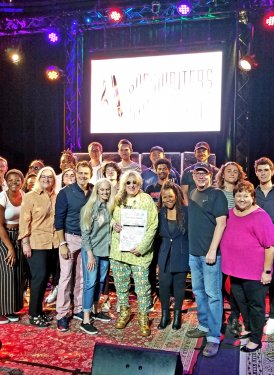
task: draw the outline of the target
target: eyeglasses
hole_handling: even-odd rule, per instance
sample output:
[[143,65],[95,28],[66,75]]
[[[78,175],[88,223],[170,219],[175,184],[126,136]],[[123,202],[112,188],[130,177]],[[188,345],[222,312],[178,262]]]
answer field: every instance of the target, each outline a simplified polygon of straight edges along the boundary
[[51,180],[55,177],[52,176],[49,176],[41,175],[40,178],[43,179],[47,179]]
[[127,180],[126,185],[132,185],[130,184],[134,185],[137,185],[137,182],[135,181],[128,181]]
[[40,170],[40,167],[36,166],[29,166],[29,169],[32,169],[36,171]]
[[194,172],[194,175],[200,177],[204,177],[208,175],[210,173],[204,172]]

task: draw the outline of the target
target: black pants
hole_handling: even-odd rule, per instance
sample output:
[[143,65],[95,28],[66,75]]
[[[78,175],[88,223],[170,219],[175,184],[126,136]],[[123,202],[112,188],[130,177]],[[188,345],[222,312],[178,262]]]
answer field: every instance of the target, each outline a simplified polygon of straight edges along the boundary
[[270,312],[269,317],[272,319],[274,319],[274,272],[272,275],[271,285],[270,283],[269,292],[269,298],[270,308]]
[[28,259],[28,263],[30,268],[31,276],[30,298],[29,309],[29,315],[35,317],[42,314],[43,311],[42,308],[44,296],[50,271],[50,265],[53,256],[54,258],[57,252],[58,255],[58,249],[46,250],[38,250],[34,249],[36,250],[32,250],[32,256]]
[[241,278],[231,277],[231,286],[232,292],[239,307],[243,318],[246,330],[251,330],[250,341],[257,344],[260,344],[263,333],[263,329],[265,322],[265,300],[268,288],[268,285],[264,285],[259,281],[240,279]]
[[172,273],[170,272],[159,272],[159,291],[162,310],[168,310],[169,308],[171,295],[173,295],[175,299],[174,310],[181,310],[185,293],[185,285],[187,273],[185,272]]
[[[223,275],[223,281],[222,288],[223,298],[225,298],[226,297],[229,301],[231,312],[229,319],[230,321],[234,319],[236,319],[238,320],[240,316],[240,310],[234,297],[232,293],[227,291],[225,287],[226,282],[229,278],[229,276],[224,274]],[[225,321],[225,310],[223,313],[223,321]]]

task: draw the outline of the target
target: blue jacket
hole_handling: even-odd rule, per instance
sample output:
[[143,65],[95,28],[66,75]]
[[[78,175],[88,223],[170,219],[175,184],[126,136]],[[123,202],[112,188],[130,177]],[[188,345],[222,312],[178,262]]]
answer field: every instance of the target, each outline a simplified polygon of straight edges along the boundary
[[55,227],[57,231],[63,229],[65,233],[81,235],[80,222],[80,211],[82,207],[86,204],[89,197],[91,193],[90,189],[86,196],[84,191],[80,188],[76,182],[61,189],[57,196],[55,210]]
[[[189,251],[187,229],[187,208],[182,206],[182,213],[185,219],[185,227],[186,229],[184,235],[177,227],[172,236],[169,231],[168,225],[166,208],[162,207],[159,214],[159,234],[161,238],[161,242],[158,259],[158,263],[160,272],[185,272],[189,271]],[[168,269],[166,268],[168,263]]]

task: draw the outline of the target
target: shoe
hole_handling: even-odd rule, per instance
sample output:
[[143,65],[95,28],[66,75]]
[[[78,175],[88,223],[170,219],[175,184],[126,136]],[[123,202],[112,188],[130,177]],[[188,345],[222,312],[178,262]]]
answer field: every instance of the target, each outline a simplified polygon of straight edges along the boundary
[[228,328],[231,333],[236,337],[239,337],[242,331],[242,326],[239,322],[237,318],[233,318],[232,320],[228,320]]
[[207,332],[201,330],[197,328],[190,330],[186,332],[186,336],[190,338],[196,338],[205,337]]
[[64,317],[58,320],[57,321],[57,330],[61,332],[69,331],[67,330],[69,329],[68,318],[66,317]]
[[146,337],[150,336],[151,332],[149,324],[149,317],[147,313],[140,313],[139,311],[138,317],[139,329],[139,333],[142,337]]
[[264,332],[266,335],[270,335],[274,334],[274,318],[269,318],[267,321],[267,322],[264,328]]
[[181,310],[174,310],[174,318],[172,326],[173,331],[174,330],[179,330],[181,327],[181,318],[182,314]]
[[41,316],[37,316],[35,317],[29,316],[29,323],[32,325],[36,326],[40,328],[45,328],[49,326],[49,323],[44,321]]
[[165,329],[170,322],[170,315],[169,310],[162,310],[162,313],[161,320],[158,326],[156,327],[160,330]]
[[111,318],[107,315],[102,312],[98,312],[100,313],[97,313],[93,316],[95,316],[95,320],[98,320],[104,322],[110,322],[111,320]]
[[81,327],[79,328],[88,334],[94,335],[98,333],[98,332],[97,328],[92,325],[93,324],[88,323],[84,323],[82,322],[80,326]]
[[53,289],[46,298],[45,301],[48,304],[50,304],[56,301],[57,297],[58,289],[58,285],[53,288]]
[[108,300],[102,304],[102,312],[109,312],[109,311],[111,308],[111,304],[109,300]]
[[219,347],[220,344],[218,343],[211,342],[207,342],[205,347],[202,352],[203,356],[209,357],[213,357],[214,356],[218,353]]
[[9,323],[9,319],[7,317],[3,315],[1,315],[0,318],[0,324],[8,324]]
[[241,348],[240,350],[243,352],[247,353],[251,353],[256,351],[262,348],[262,343],[258,344],[258,346],[252,349],[248,348],[246,345]]
[[19,320],[19,316],[15,314],[7,314],[6,317],[10,322],[18,322]]
[[45,322],[49,322],[53,321],[53,317],[52,316],[45,313],[43,313],[42,312],[41,317]]
[[127,306],[122,306],[124,305],[120,306],[120,313],[115,325],[115,328],[118,329],[124,329],[129,321],[130,319],[130,308]]
[[83,311],[82,311],[78,313],[74,313],[73,316],[73,318],[78,320],[83,321],[84,317],[84,315]]

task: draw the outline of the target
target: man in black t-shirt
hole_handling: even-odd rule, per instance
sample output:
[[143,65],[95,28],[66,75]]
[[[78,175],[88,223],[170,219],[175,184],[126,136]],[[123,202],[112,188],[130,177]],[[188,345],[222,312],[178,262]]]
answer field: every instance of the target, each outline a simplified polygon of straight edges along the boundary
[[192,280],[192,287],[195,297],[197,305],[198,327],[187,332],[187,337],[202,337],[206,336],[207,342],[202,354],[207,357],[211,357],[217,354],[220,342],[223,306],[222,289],[222,282],[221,259],[219,251],[219,246],[226,224],[226,219],[228,212],[227,200],[222,191],[211,186],[212,171],[207,163],[197,163],[194,168],[193,173],[193,178],[197,188],[190,193],[188,210],[189,214],[189,221],[188,230],[189,236],[190,264]]
[[158,203],[162,186],[165,182],[169,180],[169,176],[171,169],[171,164],[169,160],[165,158],[161,158],[163,159],[158,159],[155,164],[155,168],[157,175],[158,179],[156,184],[152,184],[147,187],[145,192],[151,196],[155,203]]

